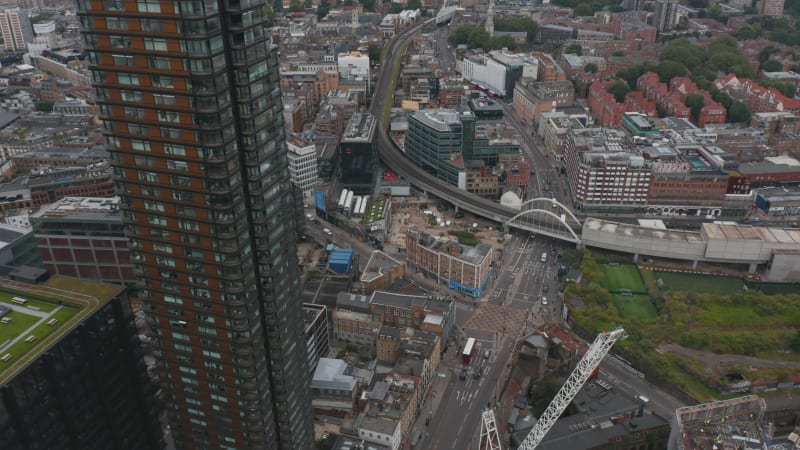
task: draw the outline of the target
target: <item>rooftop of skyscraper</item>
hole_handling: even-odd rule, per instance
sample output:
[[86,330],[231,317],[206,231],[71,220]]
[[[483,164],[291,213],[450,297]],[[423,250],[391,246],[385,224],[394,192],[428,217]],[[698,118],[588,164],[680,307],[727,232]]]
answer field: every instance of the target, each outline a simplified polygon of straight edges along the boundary
[[460,116],[471,116],[472,112],[467,112],[459,113],[458,111],[450,109],[439,109],[437,110],[430,110],[418,111],[413,114],[413,117],[429,127],[437,130],[446,132],[451,130],[451,126],[456,125],[461,126]]
[[56,276],[41,284],[33,285],[0,278],[0,385],[5,384],[77,326],[85,319],[120,293],[123,288],[119,286],[67,277]]
[[369,142],[373,140],[376,123],[372,114],[364,113],[356,113],[351,117],[346,126],[342,139],[343,142]]

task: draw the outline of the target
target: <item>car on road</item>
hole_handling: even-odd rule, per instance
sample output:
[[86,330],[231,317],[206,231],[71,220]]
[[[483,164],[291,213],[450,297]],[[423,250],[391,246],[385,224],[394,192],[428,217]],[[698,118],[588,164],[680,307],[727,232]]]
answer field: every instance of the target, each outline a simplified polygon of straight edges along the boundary
[[548,304],[548,302],[547,297],[542,297],[542,305],[547,306]]
[[333,236],[333,232],[329,229],[327,228],[323,228],[322,232],[329,236]]
[[306,218],[310,220],[313,220],[314,217],[310,214],[306,214]]
[[549,285],[548,283],[544,283],[542,287],[542,292],[547,293],[549,290]]
[[484,359],[489,359],[491,354],[491,351],[489,350],[485,350],[483,355]]

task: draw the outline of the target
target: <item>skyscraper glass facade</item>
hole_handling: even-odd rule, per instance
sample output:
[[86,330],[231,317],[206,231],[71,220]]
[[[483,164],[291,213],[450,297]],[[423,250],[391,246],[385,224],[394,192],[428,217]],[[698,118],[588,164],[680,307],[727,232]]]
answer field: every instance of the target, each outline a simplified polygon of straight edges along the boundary
[[295,210],[288,173],[276,50],[266,39],[264,1],[247,0],[191,1],[138,0],[77,0],[100,110],[120,195],[135,268],[157,335],[157,353],[172,429],[178,449],[310,449],[313,445],[309,381],[297,271],[295,241]]

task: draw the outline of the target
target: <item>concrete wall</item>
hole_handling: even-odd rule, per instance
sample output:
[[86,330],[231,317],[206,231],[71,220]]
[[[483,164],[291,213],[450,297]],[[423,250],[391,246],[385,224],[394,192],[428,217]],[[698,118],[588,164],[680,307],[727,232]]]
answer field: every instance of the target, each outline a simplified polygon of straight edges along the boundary
[[771,265],[766,278],[771,281],[791,282],[796,281],[800,281],[800,251],[776,251],[773,257]]
[[612,226],[617,224],[606,222],[601,222],[602,226],[598,227],[595,221],[588,220],[583,223],[582,238],[583,244],[589,247],[594,247],[636,254],[694,261],[703,259],[706,245],[700,240],[695,240],[691,234],[687,240],[687,232],[674,232],[649,229],[630,225]]

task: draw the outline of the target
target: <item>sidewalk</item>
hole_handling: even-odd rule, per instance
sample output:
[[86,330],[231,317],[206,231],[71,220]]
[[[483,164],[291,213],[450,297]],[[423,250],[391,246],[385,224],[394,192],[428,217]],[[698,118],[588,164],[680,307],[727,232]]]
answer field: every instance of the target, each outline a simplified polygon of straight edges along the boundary
[[[434,379],[428,389],[428,392],[419,409],[420,413],[411,429],[411,439],[419,431],[422,437],[414,448],[423,449],[428,447],[430,438],[429,425],[426,425],[426,421],[431,420],[437,413],[443,397],[445,390],[449,388],[448,384],[451,374],[451,368],[445,367],[444,360],[440,364],[439,370],[434,374]],[[444,373],[447,377],[440,377],[438,373]]]

